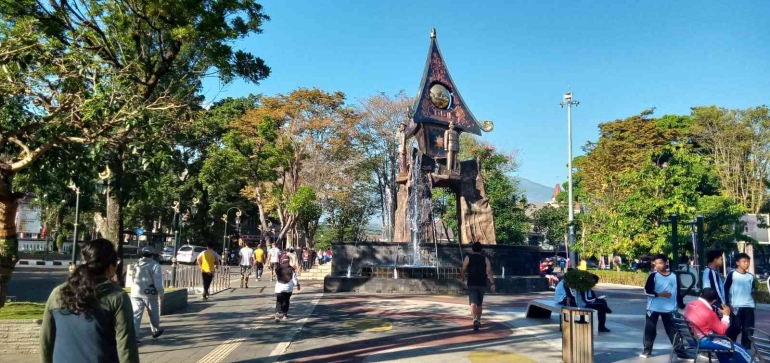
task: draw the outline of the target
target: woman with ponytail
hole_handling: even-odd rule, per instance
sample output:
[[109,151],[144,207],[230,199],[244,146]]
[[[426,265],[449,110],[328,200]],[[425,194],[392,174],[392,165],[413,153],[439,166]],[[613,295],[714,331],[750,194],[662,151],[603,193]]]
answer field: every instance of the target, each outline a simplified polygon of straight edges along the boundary
[[132,303],[126,292],[112,281],[117,269],[118,259],[114,246],[109,240],[97,239],[83,244],[81,253],[83,262],[71,273],[66,282],[53,290],[46,305],[41,332],[41,362],[49,363],[70,362],[94,363],[111,362],[132,363],[140,361],[134,329]]

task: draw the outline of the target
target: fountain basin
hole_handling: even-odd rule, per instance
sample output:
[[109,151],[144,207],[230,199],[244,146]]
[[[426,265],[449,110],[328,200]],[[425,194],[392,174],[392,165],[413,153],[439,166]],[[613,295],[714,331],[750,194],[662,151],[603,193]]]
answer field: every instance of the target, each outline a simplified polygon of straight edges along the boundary
[[[380,294],[382,293],[417,294],[464,294],[467,290],[466,284],[458,279],[453,279],[409,278],[403,278],[399,275],[398,279],[391,278],[355,276],[350,277],[329,275],[324,278],[324,292],[347,292]],[[496,293],[511,294],[548,291],[548,284],[547,279],[537,276],[514,276],[502,278],[495,278]]]

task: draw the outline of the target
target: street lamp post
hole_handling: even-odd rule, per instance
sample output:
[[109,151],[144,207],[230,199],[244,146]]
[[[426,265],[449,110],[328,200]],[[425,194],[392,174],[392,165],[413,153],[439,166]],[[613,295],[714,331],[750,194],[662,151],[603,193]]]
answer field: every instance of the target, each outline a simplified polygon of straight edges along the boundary
[[[568,243],[570,246],[570,259],[574,264],[576,261],[574,250],[574,244],[575,238],[573,221],[574,219],[573,196],[572,167],[572,141],[571,118],[571,110],[572,106],[578,106],[580,102],[573,99],[572,91],[568,91],[563,96],[563,100],[560,104],[561,107],[567,106],[567,128],[568,168],[568,220],[569,226]],[[585,251],[585,241],[583,241],[583,254]]]
[[70,269],[71,271],[75,269],[75,267],[77,260],[77,237],[78,229],[79,207],[79,201],[80,189],[72,182],[68,187],[76,193],[76,205],[74,227],[74,233],[73,238],[72,253]]
[[236,225],[240,233],[240,216],[242,215],[242,211],[237,207],[232,207],[227,210],[225,214],[223,214],[221,219],[224,223],[223,247],[223,253],[222,258],[229,263],[228,258],[228,253],[227,255],[228,250],[227,245],[228,247],[227,238],[228,216],[230,211],[234,209],[239,210],[236,213]]
[[172,286],[176,286],[176,279],[178,263],[176,256],[177,256],[177,251],[179,247],[179,239],[181,236],[181,232],[184,222],[188,221],[191,215],[194,217],[197,213],[198,209],[197,204],[201,201],[197,198],[193,198],[191,206],[187,213],[179,217],[180,213],[180,209],[181,201],[174,201],[172,208],[174,211],[174,218],[172,221],[172,228],[175,222],[179,224],[175,227],[174,238],[174,245],[172,261]]

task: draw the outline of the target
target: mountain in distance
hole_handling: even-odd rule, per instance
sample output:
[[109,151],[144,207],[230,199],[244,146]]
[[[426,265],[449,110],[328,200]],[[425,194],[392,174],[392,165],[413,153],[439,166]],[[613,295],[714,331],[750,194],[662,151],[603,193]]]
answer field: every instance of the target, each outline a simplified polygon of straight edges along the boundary
[[522,177],[514,176],[513,179],[518,181],[520,190],[522,190],[526,196],[528,203],[541,203],[550,201],[552,196],[554,192],[554,186],[549,187]]

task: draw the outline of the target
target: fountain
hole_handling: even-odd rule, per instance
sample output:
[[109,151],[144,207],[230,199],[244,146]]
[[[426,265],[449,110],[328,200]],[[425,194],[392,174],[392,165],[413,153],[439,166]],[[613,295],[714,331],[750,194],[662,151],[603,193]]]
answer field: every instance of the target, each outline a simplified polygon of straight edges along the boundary
[[[400,292],[461,292],[466,288],[459,279],[464,256],[470,252],[470,243],[479,242],[484,245],[482,251],[490,260],[493,270],[502,272],[502,276],[496,279],[497,290],[504,292],[543,291],[548,289],[546,281],[538,276],[539,247],[533,246],[519,246],[497,245],[492,211],[485,193],[480,160],[457,161],[460,149],[459,138],[463,132],[479,135],[494,129],[490,121],[477,121],[461,96],[450,76],[438,46],[435,29],[431,33],[431,43],[418,95],[408,110],[409,120],[399,126],[397,190],[394,228],[385,232],[387,242],[333,243],[332,273],[325,278],[325,291]],[[439,243],[436,233],[435,219],[431,202],[434,188],[445,188],[456,197],[458,243]],[[387,213],[385,220],[391,223],[390,186],[386,186]],[[508,266],[508,277],[504,266]]]

